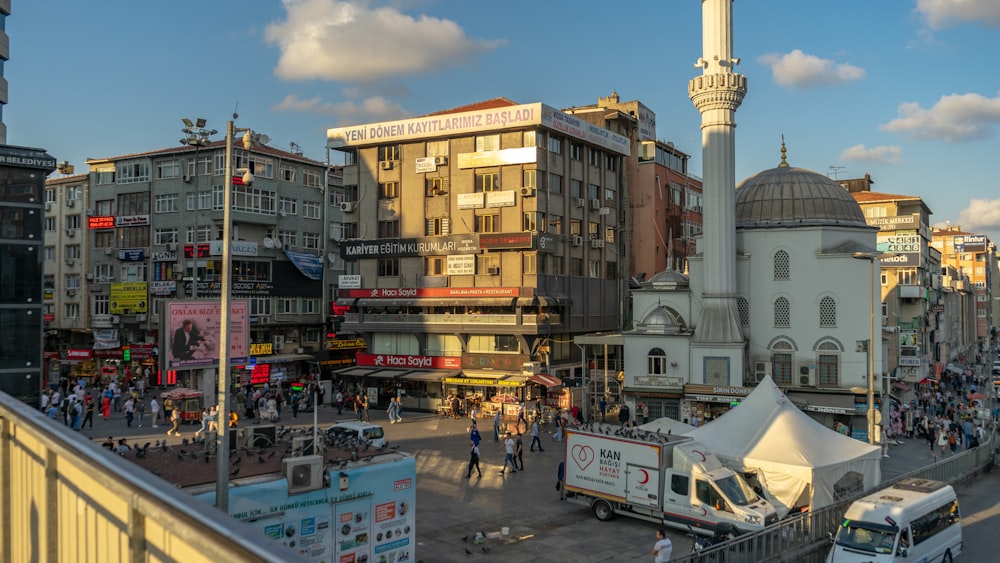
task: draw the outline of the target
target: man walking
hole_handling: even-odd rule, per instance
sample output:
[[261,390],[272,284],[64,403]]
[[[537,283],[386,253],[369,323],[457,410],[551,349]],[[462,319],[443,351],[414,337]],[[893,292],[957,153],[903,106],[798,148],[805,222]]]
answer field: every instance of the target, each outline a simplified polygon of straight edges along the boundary
[[124,405],[124,410],[128,427],[131,427],[134,416],[134,406],[135,404],[133,399],[130,396]]
[[499,410],[497,410],[494,416],[493,426],[494,428],[494,441],[499,443],[500,439],[501,415]]
[[338,390],[336,394],[334,399],[336,404],[338,417],[342,415],[343,406],[343,402],[344,396],[341,390]]
[[667,563],[670,561],[672,554],[672,542],[667,538],[663,529],[656,530],[656,536],[657,540],[652,551],[654,558],[654,563]]
[[504,464],[500,472],[501,475],[505,473],[508,463],[511,465],[511,473],[517,472],[516,463],[514,456],[516,444],[512,436],[508,433],[504,442],[501,447],[505,448],[505,457]]
[[630,419],[630,411],[628,405],[623,403],[620,407],[618,417],[622,428],[628,426]]
[[158,428],[158,424],[160,411],[160,406],[154,395],[150,402],[150,409],[152,421],[152,428]]
[[482,475],[479,464],[479,457],[480,453],[477,441],[470,441],[471,446],[470,457],[467,472],[467,478],[471,478],[471,472],[474,466],[477,471],[478,477],[482,478]]
[[601,414],[602,418],[602,422],[606,422],[607,402],[606,397],[602,397],[599,403],[599,407]]
[[530,444],[530,450],[534,452],[537,443],[538,451],[544,451],[541,444],[539,434],[539,424],[537,418],[532,422],[531,429],[531,434],[532,438]]
[[523,447],[522,436],[520,432],[519,432],[516,439],[515,446],[515,469],[524,470],[523,463]]

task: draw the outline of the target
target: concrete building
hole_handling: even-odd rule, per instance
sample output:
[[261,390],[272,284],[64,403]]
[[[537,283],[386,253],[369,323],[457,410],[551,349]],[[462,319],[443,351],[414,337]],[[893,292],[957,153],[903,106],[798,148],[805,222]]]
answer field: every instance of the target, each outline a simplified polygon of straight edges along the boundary
[[329,129],[327,146],[344,157],[345,211],[344,239],[340,246],[348,274],[340,278],[337,305],[350,308],[342,328],[360,334],[368,344],[368,354],[359,354],[360,369],[345,375],[371,381],[403,375],[380,372],[376,363],[437,368],[426,380],[443,381],[447,387],[491,397],[502,388],[523,385],[526,375],[543,369],[561,378],[579,377],[582,365],[572,335],[621,328],[626,282],[627,248],[621,232],[627,210],[623,162],[631,153],[631,139],[541,103],[519,104],[506,99],[496,99],[418,118]]
[[989,352],[989,347],[994,334],[995,321],[992,316],[994,307],[992,289],[997,271],[996,244],[984,234],[964,231],[958,225],[950,225],[945,228],[934,228],[932,232],[932,244],[941,254],[942,265],[951,267],[961,275],[967,278],[970,285],[968,289],[974,296],[974,308],[970,311],[971,325],[966,329],[965,346],[960,350],[954,351],[955,356],[949,360],[974,361],[978,357]]

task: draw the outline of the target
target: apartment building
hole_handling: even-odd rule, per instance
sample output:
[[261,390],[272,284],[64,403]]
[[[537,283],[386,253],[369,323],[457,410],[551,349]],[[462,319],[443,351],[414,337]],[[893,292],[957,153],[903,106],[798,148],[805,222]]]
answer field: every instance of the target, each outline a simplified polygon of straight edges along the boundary
[[973,319],[965,329],[964,347],[956,352],[956,358],[972,361],[981,355],[989,352],[995,321],[993,317],[994,299],[992,290],[997,269],[996,244],[984,234],[965,231],[959,225],[949,225],[944,228],[932,228],[932,244],[941,254],[942,265],[951,267],[960,276],[968,280],[968,290],[974,297],[974,305],[967,318]]

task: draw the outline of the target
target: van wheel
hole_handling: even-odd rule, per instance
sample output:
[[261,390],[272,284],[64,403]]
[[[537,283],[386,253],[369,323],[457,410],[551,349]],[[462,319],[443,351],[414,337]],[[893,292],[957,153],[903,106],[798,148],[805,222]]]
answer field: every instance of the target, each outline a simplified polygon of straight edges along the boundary
[[953,559],[953,558],[951,553],[949,549],[944,555],[942,559],[942,563],[952,563]]
[[592,505],[592,509],[596,518],[601,521],[608,521],[612,519],[614,515],[611,505],[606,500],[598,500]]

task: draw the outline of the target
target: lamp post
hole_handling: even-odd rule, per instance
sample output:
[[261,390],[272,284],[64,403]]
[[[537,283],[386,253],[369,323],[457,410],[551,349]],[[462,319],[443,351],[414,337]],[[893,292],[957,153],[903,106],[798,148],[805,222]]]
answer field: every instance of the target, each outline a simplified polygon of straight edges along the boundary
[[[250,129],[236,128],[234,122],[238,115],[234,113],[232,119],[227,122],[225,153],[225,180],[224,185],[222,255],[220,341],[221,354],[219,361],[217,409],[217,422],[218,429],[216,439],[217,465],[216,494],[216,508],[228,513],[229,460],[228,425],[229,366],[231,354],[230,343],[230,328],[231,254],[232,247],[231,218],[233,180],[233,138],[238,133],[243,133],[242,141],[244,149],[249,151],[253,143],[253,136]],[[247,170],[243,176],[244,186],[253,182],[253,175]]]
[[868,358],[867,399],[868,443],[874,445],[875,441],[876,411],[874,407],[874,376],[875,372],[874,363],[875,311],[875,275],[876,264],[881,258],[896,256],[896,253],[878,252],[853,252],[852,258],[870,261],[870,304],[869,337],[867,348]]
[[192,276],[192,299],[198,299],[198,282],[200,278],[198,270],[199,262],[199,216],[201,208],[200,201],[200,175],[198,169],[200,165],[200,148],[208,144],[210,135],[218,134],[216,130],[206,130],[207,120],[198,117],[194,123],[189,118],[182,118],[185,128],[181,130],[186,136],[180,140],[181,144],[195,147],[195,160],[192,168],[195,186],[194,220],[194,239],[193,256],[194,264]]

